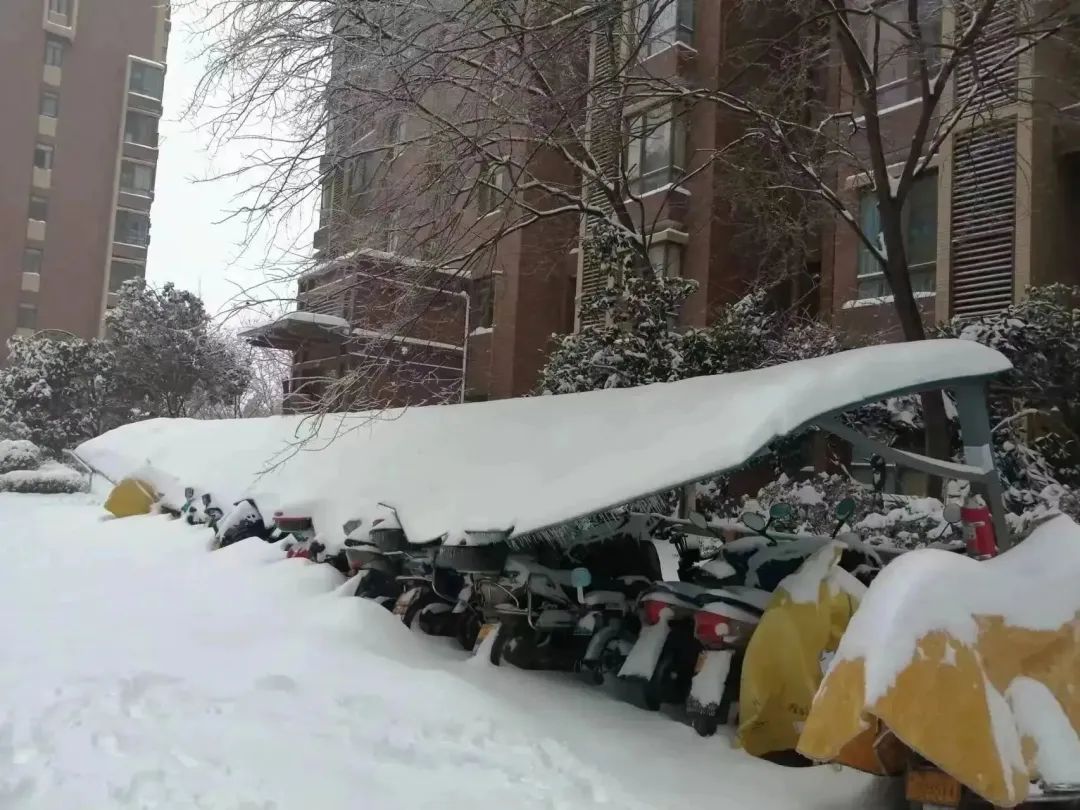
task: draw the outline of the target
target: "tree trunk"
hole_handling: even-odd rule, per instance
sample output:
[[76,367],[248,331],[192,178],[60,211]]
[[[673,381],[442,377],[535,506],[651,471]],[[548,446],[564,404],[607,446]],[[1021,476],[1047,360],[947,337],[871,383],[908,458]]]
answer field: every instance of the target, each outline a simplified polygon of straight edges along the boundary
[[[902,249],[898,251],[890,250],[886,274],[893,292],[894,304],[905,340],[914,341],[926,339],[926,331],[911,286],[906,257]],[[928,391],[921,394],[921,400],[925,430],[925,452],[927,456],[948,461],[951,451],[951,438],[942,391]],[[928,495],[943,497],[943,480],[937,476],[931,476],[928,481]],[[896,222],[896,234],[902,246],[898,222]],[[886,228],[886,241],[890,240]]]

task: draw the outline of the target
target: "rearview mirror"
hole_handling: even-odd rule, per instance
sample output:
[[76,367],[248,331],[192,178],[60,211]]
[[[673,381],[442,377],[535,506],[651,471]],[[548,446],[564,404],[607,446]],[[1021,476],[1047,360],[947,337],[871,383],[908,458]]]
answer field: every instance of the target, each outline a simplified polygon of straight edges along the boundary
[[360,519],[353,519],[346,521],[343,525],[343,531],[345,535],[349,535],[362,525],[363,521]]
[[856,503],[853,498],[849,497],[840,501],[837,505],[834,511],[834,515],[838,521],[846,521],[856,512]]
[[590,572],[587,568],[581,567],[577,567],[571,570],[570,575],[571,584],[576,590],[576,595],[579,603],[583,604],[585,600],[584,589],[590,585],[592,581]]
[[691,511],[688,516],[688,521],[697,528],[704,529],[708,529],[708,523],[704,515],[696,511]]
[[576,588],[581,589],[588,587],[592,581],[590,571],[586,568],[582,567],[578,567],[571,570],[570,575],[571,585]]
[[211,503],[211,495],[208,493],[204,493],[201,499],[203,504],[208,507]]
[[746,526],[752,530],[758,532],[764,531],[768,524],[768,520],[761,514],[753,512],[745,512],[740,517],[740,521]]
[[943,519],[950,524],[959,524],[962,520],[962,510],[960,505],[955,503],[949,503],[944,506],[942,513]]
[[195,491],[193,487],[186,487],[184,490],[185,499],[189,501],[193,499],[195,494]]

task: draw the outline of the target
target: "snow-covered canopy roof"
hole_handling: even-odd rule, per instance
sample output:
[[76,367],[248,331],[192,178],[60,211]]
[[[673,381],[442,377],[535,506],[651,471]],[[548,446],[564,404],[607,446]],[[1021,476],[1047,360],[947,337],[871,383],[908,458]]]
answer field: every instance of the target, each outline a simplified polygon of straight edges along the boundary
[[351,327],[348,321],[342,317],[316,312],[299,310],[285,313],[275,320],[240,333],[242,336],[254,345],[273,348],[289,348],[306,340],[344,339],[349,335]]
[[825,415],[898,393],[938,387],[948,382],[986,378],[1011,367],[997,351],[969,341],[940,340],[870,347],[754,371],[627,389],[325,417],[312,441],[298,447],[314,422],[302,416],[223,421],[153,420],[122,427],[79,447],[81,456],[113,476],[129,474],[147,463],[185,483],[208,490],[222,500],[253,494],[264,511],[306,502],[321,531],[337,532],[346,519],[368,516],[372,504],[382,502],[396,509],[408,537],[415,542],[480,530],[511,530],[516,535],[528,534],[641,499],[740,466],[775,440]]

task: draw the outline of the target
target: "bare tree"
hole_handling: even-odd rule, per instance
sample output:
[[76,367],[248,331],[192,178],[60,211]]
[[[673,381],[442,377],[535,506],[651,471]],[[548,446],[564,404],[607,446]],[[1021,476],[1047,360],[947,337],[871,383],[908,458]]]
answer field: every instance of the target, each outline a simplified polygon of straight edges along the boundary
[[[881,270],[905,340],[927,336],[912,282],[903,218],[913,191],[957,132],[978,117],[992,123],[1008,102],[1038,103],[1025,70],[1039,50],[1071,50],[1077,24],[1076,0],[745,0],[724,20],[738,35],[725,43],[720,81],[694,82],[654,68],[648,56],[682,3],[662,0],[220,0],[209,25],[214,37],[202,98],[225,93],[217,124],[220,137],[239,137],[252,121],[274,118],[280,154],[251,161],[253,201],[244,213],[266,218],[320,193],[326,255],[376,255],[367,275],[400,278],[401,263],[377,258],[407,256],[409,281],[394,295],[376,296],[380,339],[364,345],[369,361],[335,382],[338,405],[364,398],[372,380],[385,379],[386,360],[397,344],[458,282],[491,269],[503,239],[528,228],[551,227],[553,252],[577,243],[580,223],[608,218],[633,235],[644,264],[666,203],[711,167],[732,178],[734,222],[766,223],[763,255],[797,256],[810,249],[826,216],[850,231]],[[648,183],[647,144],[659,133],[673,133],[702,108],[720,113],[734,125],[716,142],[681,156],[661,183]],[[947,422],[941,397],[924,399],[930,453],[947,453]],[[848,183],[873,192],[878,218],[864,223]],[[900,131],[886,122],[900,86],[912,113]],[[1062,93],[1050,93],[1058,109],[1067,103]]]

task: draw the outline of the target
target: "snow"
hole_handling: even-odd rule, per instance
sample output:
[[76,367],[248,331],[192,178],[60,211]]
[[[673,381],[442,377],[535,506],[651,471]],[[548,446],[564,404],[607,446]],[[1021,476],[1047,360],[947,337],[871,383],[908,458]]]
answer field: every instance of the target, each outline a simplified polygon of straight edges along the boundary
[[324,326],[328,328],[347,331],[351,326],[345,318],[322,313],[307,311],[291,311],[283,314],[277,322],[286,321]]
[[[1038,631],[1055,631],[1080,616],[1080,593],[1075,586],[1080,577],[1080,527],[1066,516],[1058,516],[1039,526],[1020,544],[992,560],[981,562],[947,551],[924,549],[904,554],[885,567],[866,594],[841,641],[835,661],[864,658],[866,677],[865,705],[872,705],[888,692],[900,672],[915,658],[918,642],[932,631],[943,631],[962,644],[974,646],[979,636],[979,617],[1001,617],[1007,626]],[[1023,680],[1004,696],[987,681],[986,692],[998,749],[1005,764],[1024,770],[1019,737],[1025,733],[1044,743],[1064,747],[1040,752],[1054,766],[1067,757],[1073,762],[1075,736],[1062,740],[1061,724],[1071,727],[1059,707],[1051,707]]]
[[45,493],[73,493],[85,490],[87,483],[83,475],[76,470],[54,461],[45,461],[37,469],[27,470],[15,470],[0,474],[0,492]]
[[1013,680],[1006,692],[1006,697],[1017,719],[1018,731],[1023,735],[1029,736],[1036,744],[1036,766],[1043,779],[1049,784],[1062,783],[1080,784],[1080,740],[1075,729],[1070,724],[1059,701],[1045,685],[1034,679],[1022,676]]
[[[718,707],[721,701],[728,676],[734,652],[730,650],[711,650],[705,652],[705,661],[703,667],[693,678],[690,696],[701,708]],[[727,722],[726,718],[720,718],[722,722]]]
[[0,474],[16,470],[25,470],[34,469],[40,464],[41,452],[38,447],[28,440],[0,440]]
[[205,550],[209,531],[158,515],[112,520],[86,496],[0,495],[0,525],[20,542],[7,544],[0,574],[0,686],[5,698],[0,717],[0,807],[24,810],[68,810],[72,808],[200,808],[204,810],[353,810],[476,806],[563,810],[714,807],[720,810],[840,810],[885,807],[878,779],[829,767],[786,769],[736,751],[726,733],[707,741],[665,715],[644,712],[570,675],[524,672],[467,656],[448,641],[409,632],[382,607],[346,595],[351,588],[328,566],[284,559],[278,547],[249,539],[212,554]]
[[[265,514],[281,507],[285,496],[313,503],[318,531],[338,534],[345,519],[372,517],[357,513],[358,504],[386,504],[396,510],[410,541],[421,542],[447,535],[452,542],[468,531],[506,531],[520,536],[621,505],[740,465],[776,438],[792,432],[818,416],[903,390],[923,387],[951,379],[986,377],[1010,367],[999,353],[970,341],[943,340],[875,346],[753,371],[626,389],[324,417],[320,422],[302,415],[233,421],[149,420],[120,428],[81,445],[78,454],[113,478],[121,477],[145,465],[213,494],[221,504],[252,495]],[[319,432],[301,446],[307,432]]]

